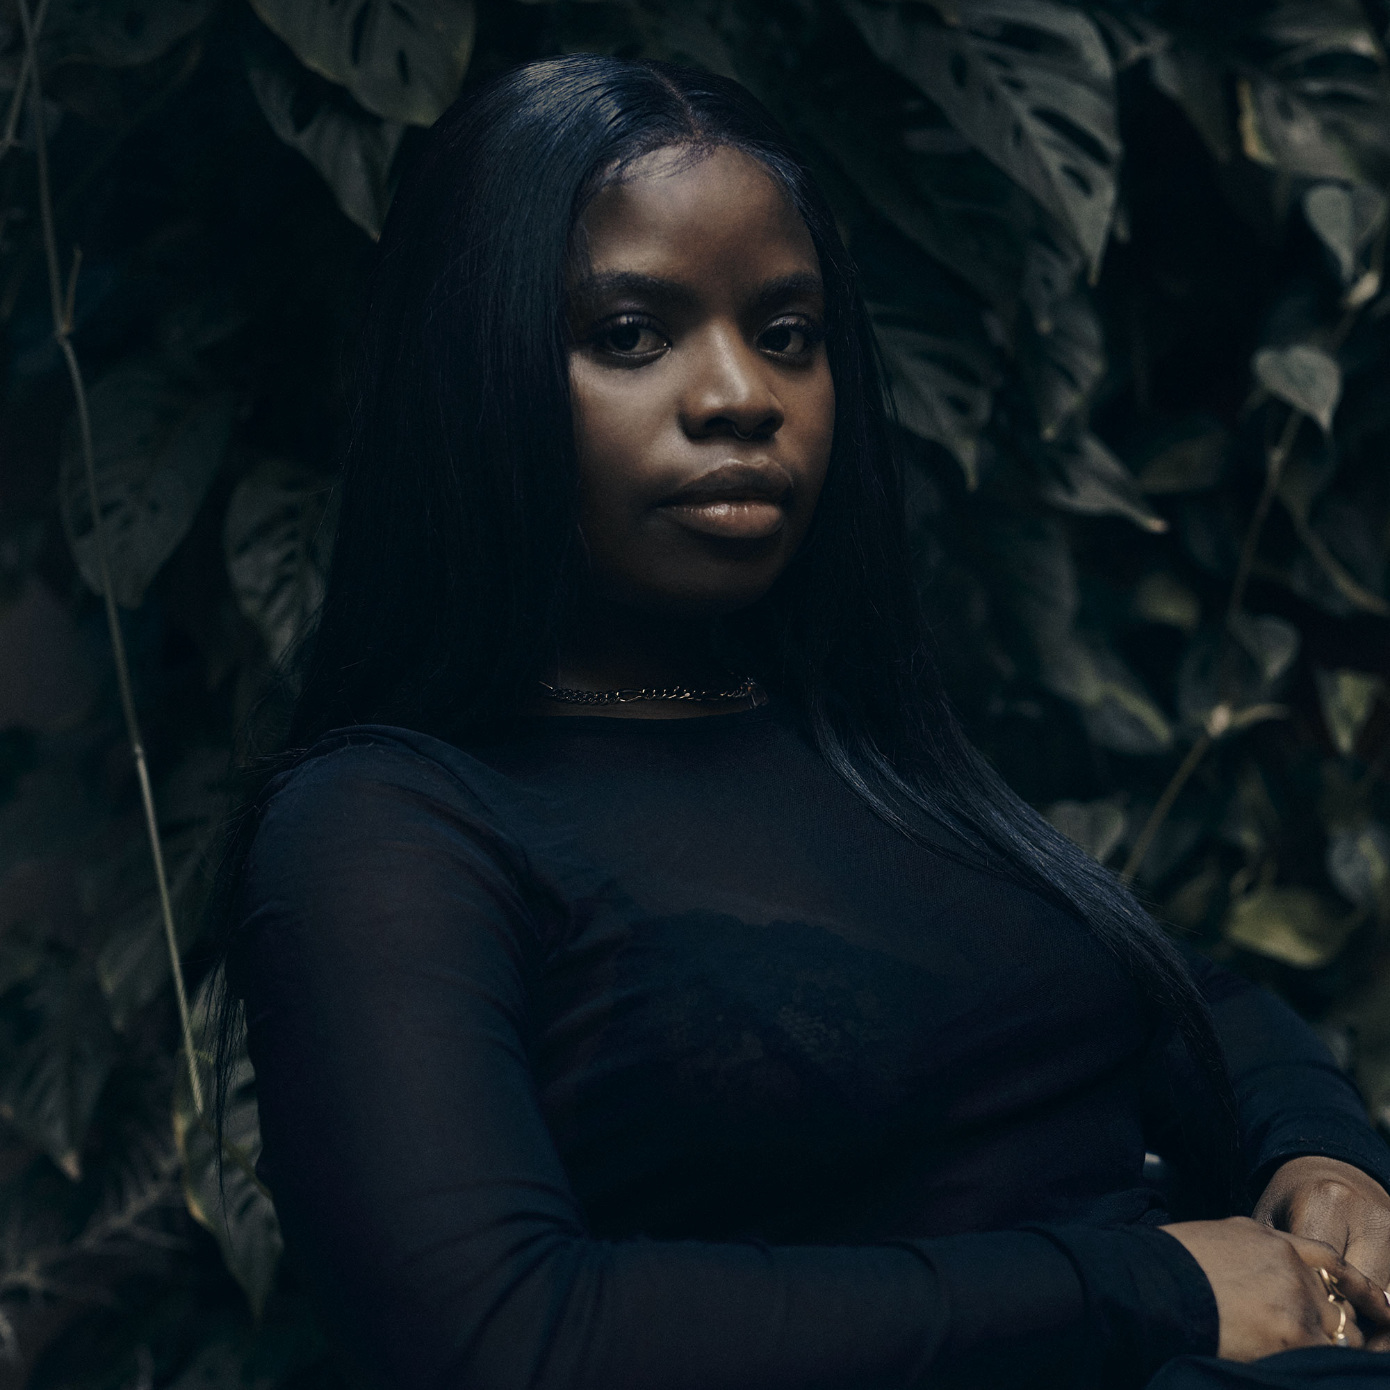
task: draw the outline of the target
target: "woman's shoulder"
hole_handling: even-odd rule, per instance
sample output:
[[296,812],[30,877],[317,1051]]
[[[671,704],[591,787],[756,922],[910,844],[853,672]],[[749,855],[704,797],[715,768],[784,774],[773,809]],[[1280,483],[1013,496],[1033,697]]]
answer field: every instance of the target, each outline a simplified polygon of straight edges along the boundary
[[509,849],[504,813],[496,807],[489,769],[461,749],[427,733],[389,725],[360,725],[328,731],[268,780],[259,798],[254,857],[275,849],[297,856],[330,853],[366,838],[461,836],[498,854]]

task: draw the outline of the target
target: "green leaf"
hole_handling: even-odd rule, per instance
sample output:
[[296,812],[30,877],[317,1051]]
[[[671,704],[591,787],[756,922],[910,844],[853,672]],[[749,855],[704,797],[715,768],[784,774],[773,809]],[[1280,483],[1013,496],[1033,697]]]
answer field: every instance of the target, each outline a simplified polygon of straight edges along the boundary
[[1176,40],[1153,56],[1150,72],[1155,86],[1179,106],[1215,158],[1222,163],[1228,163],[1236,153],[1236,141],[1229,114],[1226,80],[1222,65],[1208,53],[1188,44]]
[[260,464],[236,486],[228,505],[224,523],[224,550],[231,583],[239,608],[261,634],[273,663],[280,662],[317,613],[322,597],[331,541],[331,524],[327,514],[332,487],[325,478],[288,461],[273,459]]
[[1377,191],[1363,185],[1350,187],[1337,183],[1322,183],[1309,188],[1304,194],[1303,207],[1307,221],[1333,258],[1343,283],[1349,285],[1357,278],[1359,252],[1384,222],[1387,200]]
[[1242,144],[1247,156],[1292,176],[1383,183],[1390,169],[1390,94],[1380,42],[1358,0],[1282,0],[1266,8],[1244,40],[1245,50],[1259,69],[1237,83]]
[[113,67],[131,67],[150,63],[202,25],[217,7],[219,0],[50,0],[42,31],[47,63],[90,62]]
[[1231,632],[1255,661],[1266,686],[1272,686],[1289,668],[1297,657],[1301,640],[1299,630],[1286,620],[1273,615],[1254,616],[1241,612],[1232,615],[1229,624]]
[[1050,451],[1049,459],[1063,476],[1047,478],[1039,488],[1039,495],[1045,501],[1064,510],[1090,515],[1112,515],[1126,518],[1152,534],[1167,531],[1167,523],[1147,506],[1133,476],[1120,460],[1093,434],[1086,432],[1076,439],[1059,443]]
[[1093,392],[1103,376],[1106,363],[1102,329],[1089,295],[1083,289],[1054,305],[1054,315],[1048,324],[1048,332],[1029,335],[1021,346],[1020,367],[1036,412],[1040,437],[1049,441],[1059,438],[1065,426],[1086,408]]
[[1201,617],[1201,604],[1197,595],[1174,575],[1166,571],[1154,571],[1143,578],[1135,588],[1133,601],[1136,613],[1147,621],[1174,627],[1185,632],[1192,632],[1198,627]]
[[276,136],[303,155],[323,177],[344,213],[375,240],[380,235],[391,197],[390,170],[406,126],[381,119],[355,106],[349,99],[331,91],[313,91],[313,84],[292,64],[256,47],[247,51],[248,79],[260,107]]
[[924,330],[909,317],[881,304],[869,306],[888,373],[899,420],[909,430],[948,449],[961,466],[970,487],[976,486],[979,436],[989,418],[998,374],[990,360],[957,339],[943,337]]
[[1124,837],[1127,825],[1127,818],[1120,799],[1114,796],[1087,802],[1066,800],[1057,802],[1048,807],[1044,813],[1050,823],[1100,863],[1104,863],[1113,853]]
[[1213,487],[1220,481],[1225,465],[1228,447],[1228,436],[1225,430],[1217,428],[1189,434],[1166,447],[1143,463],[1138,472],[1138,484],[1142,492],[1151,495],[1165,495],[1203,490]]
[[1096,273],[1107,241],[1113,212],[1120,143],[1116,122],[1113,67],[1100,32],[1083,11],[1051,0],[959,0],[959,23],[949,24],[922,7],[844,0],[844,7],[878,57],[917,85],[982,152],[1002,167],[1064,225]]
[[363,107],[388,122],[430,126],[456,98],[471,56],[475,24],[473,0],[251,0],[258,15],[286,43],[309,69],[347,88]]
[[114,1040],[95,983],[79,963],[54,960],[33,978],[25,992],[21,1033],[0,1059],[0,1114],[34,1147],[46,1153],[70,1180],[82,1178],[82,1151],[98,1100],[115,1060]]
[[1314,419],[1325,432],[1330,430],[1341,394],[1342,378],[1339,363],[1323,349],[1305,344],[1296,344],[1286,347],[1266,347],[1255,352],[1252,368],[1257,381],[1265,390]]
[[1343,669],[1331,671],[1320,670],[1315,673],[1318,692],[1324,719],[1334,744],[1343,756],[1350,756],[1384,689],[1384,681],[1378,676],[1355,670]]
[[[230,759],[226,749],[202,748],[189,755],[156,791],[162,845],[179,946],[184,951],[196,941],[204,890],[208,882],[209,858],[226,808],[225,783]],[[133,902],[121,912],[96,958],[96,972],[114,1027],[121,1032],[159,992],[170,978],[170,961],[147,835],[142,825],[133,829],[126,848],[123,879],[138,883]]]
[[[154,576],[184,538],[223,459],[237,410],[237,399],[229,390],[202,394],[178,383],[152,363],[130,362],[112,369],[91,388],[89,403],[99,501],[115,598],[122,606],[137,608]],[[60,480],[64,526],[81,576],[95,592],[101,593],[101,576],[86,473],[75,420],[70,420],[64,438]]]
[[892,107],[888,113],[864,112],[864,93],[857,87],[849,94],[834,92],[799,109],[798,121],[810,131],[832,165],[893,228],[973,287],[1001,313],[1012,314],[1024,263],[1019,226],[1030,227],[1040,215],[1035,203],[999,169],[974,150],[950,127],[932,123],[912,125],[913,115],[921,123],[923,114]]
[[1266,886],[1238,899],[1230,908],[1224,927],[1225,937],[1235,945],[1299,969],[1318,969],[1328,964],[1340,954],[1355,926],[1355,918],[1337,912],[1324,896],[1306,888]]
[[[253,1171],[261,1149],[254,1074],[242,1037],[233,1065],[223,1120],[223,1145],[220,1168],[218,1146],[211,1120],[195,1111],[185,1068],[181,1070],[175,1090],[173,1122],[175,1139],[183,1166],[185,1202],[191,1215],[215,1237],[228,1270],[242,1287],[255,1317],[259,1318],[274,1284],[284,1243],[270,1195]],[[209,1067],[203,1078],[204,1095],[210,1097],[214,979],[203,986],[194,1004],[192,1021],[200,1059]]]
[[1173,730],[1167,718],[1132,671],[1096,634],[1071,634],[1042,648],[1041,677],[1045,686],[1079,706],[1090,739],[1103,748],[1135,755],[1151,755],[1166,751],[1173,744]]
[[1329,877],[1339,892],[1357,907],[1376,913],[1382,923],[1390,922],[1390,831],[1377,822],[1369,822],[1359,826],[1340,830],[1330,837],[1326,860]]

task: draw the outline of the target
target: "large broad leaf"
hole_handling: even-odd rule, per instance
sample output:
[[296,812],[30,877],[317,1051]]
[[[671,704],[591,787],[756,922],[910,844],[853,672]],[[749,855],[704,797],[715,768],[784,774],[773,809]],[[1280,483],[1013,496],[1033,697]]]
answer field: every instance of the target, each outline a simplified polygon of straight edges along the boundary
[[879,58],[918,85],[971,141],[1059,219],[1082,250],[1093,271],[1098,270],[1113,215],[1120,144],[1116,120],[1113,66],[1103,38],[1084,11],[1049,0],[962,0],[953,8],[958,22],[949,24],[927,7],[845,0],[845,8]]
[[332,533],[327,509],[332,487],[322,476],[282,459],[263,462],[238,484],[230,500],[224,523],[224,546],[228,571],[239,608],[261,633],[273,663],[281,661],[312,620],[322,599]]
[[276,135],[307,158],[328,184],[343,212],[372,238],[379,237],[390,199],[390,170],[406,126],[379,118],[357,107],[349,98],[309,79],[291,63],[255,47],[247,53],[248,77],[256,99]]
[[837,88],[798,110],[798,119],[809,129],[836,169],[891,226],[939,263],[957,274],[1005,316],[1013,313],[1024,264],[1024,239],[1019,230],[1031,226],[1039,215],[1036,205],[1005,173],[974,150],[954,128],[926,119],[921,103],[873,101],[878,94],[863,82]]
[[1126,518],[1152,534],[1167,531],[1167,523],[1147,505],[1134,477],[1121,461],[1093,434],[1085,432],[1077,438],[1058,443],[1048,455],[1058,475],[1048,477],[1039,488],[1040,496],[1052,505],[1069,511],[1090,515],[1112,515]]
[[1079,598],[1074,562],[1059,525],[1043,518],[1014,515],[995,519],[985,533],[997,598],[1024,630],[1032,666],[1041,685],[1077,706],[1092,740],[1104,747],[1127,753],[1150,754],[1165,751],[1174,741],[1170,723],[1136,676],[1096,633],[1080,633],[1076,626]]
[[81,1153],[99,1096],[115,1060],[114,1039],[95,983],[79,963],[53,960],[32,980],[25,992],[17,1036],[0,1060],[0,1114],[36,1148],[46,1153],[67,1177],[75,1181],[82,1176]]
[[977,483],[979,437],[990,416],[998,374],[990,360],[958,339],[933,334],[884,306],[872,306],[876,332],[888,371],[899,421],[916,435],[941,444],[957,459],[971,488]]
[[347,88],[364,108],[390,122],[430,126],[456,98],[472,52],[475,22],[473,0],[251,0],[258,14],[290,47],[309,69]]
[[[226,803],[224,788],[229,759],[226,749],[205,748],[192,753],[156,791],[161,840],[180,950],[187,949],[196,939],[203,896],[209,873],[209,852],[214,843]],[[123,1031],[138,1012],[156,996],[169,979],[171,969],[162,911],[157,894],[147,836],[142,825],[129,839],[114,894],[125,890],[132,899],[120,912],[96,960],[97,975],[115,1028]]]
[[[95,383],[89,399],[98,496],[115,599],[126,607],[138,607],[150,582],[186,534],[225,453],[238,406],[232,392],[198,393],[174,381],[155,364],[139,362],[119,366]],[[65,435],[61,471],[63,519],[79,570],[91,589],[101,592],[100,563],[85,466],[76,421],[71,419]]]
[[1154,85],[1177,103],[1217,160],[1224,163],[1233,158],[1236,150],[1236,139],[1229,113],[1226,77],[1219,63],[1208,53],[1195,47],[1175,41],[1153,54],[1151,72]]
[[1044,440],[1057,439],[1074,417],[1084,410],[1103,375],[1106,363],[1102,329],[1089,294],[1082,288],[1056,304],[1046,324],[1046,331],[1025,335],[1019,361],[1038,420],[1039,433]]
[[217,7],[219,0],[50,0],[42,31],[47,62],[84,61],[117,67],[136,66],[151,62],[201,25]]
[[1283,0],[1267,9],[1246,37],[1246,49],[1259,67],[1238,82],[1242,146],[1249,157],[1276,167],[1285,174],[1322,179],[1381,181],[1390,169],[1390,95],[1380,43],[1358,0]]
[[[215,1237],[227,1268],[242,1288],[257,1318],[274,1284],[283,1244],[271,1196],[253,1172],[261,1148],[254,1075],[243,1037],[232,1068],[223,1120],[223,1143],[220,1160],[216,1134],[209,1115],[199,1116],[194,1107],[185,1069],[175,1089],[174,1134],[183,1167],[185,1200],[190,1214]],[[203,1095],[210,1098],[214,983],[211,979],[200,991],[191,1014],[200,1058],[207,1069],[203,1075]]]

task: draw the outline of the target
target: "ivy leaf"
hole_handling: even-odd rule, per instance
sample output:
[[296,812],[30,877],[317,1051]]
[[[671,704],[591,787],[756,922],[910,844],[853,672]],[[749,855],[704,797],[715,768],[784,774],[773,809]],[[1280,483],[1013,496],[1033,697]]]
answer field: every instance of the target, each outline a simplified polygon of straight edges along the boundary
[[287,44],[310,70],[347,88],[364,108],[388,122],[430,126],[456,98],[472,53],[475,19],[473,0],[251,0],[259,17]]
[[1329,877],[1339,892],[1356,906],[1376,913],[1382,922],[1390,921],[1390,831],[1377,822],[1370,822],[1338,831],[1330,839],[1326,860]]
[[1331,671],[1320,670],[1314,673],[1324,719],[1335,746],[1343,756],[1351,756],[1361,732],[1371,717],[1378,699],[1384,689],[1384,681],[1378,676],[1354,670],[1344,669]]
[[1231,632],[1255,661],[1266,686],[1272,686],[1289,668],[1296,658],[1301,640],[1298,629],[1286,620],[1273,615],[1252,616],[1246,613],[1232,614],[1229,624]]
[[379,237],[390,200],[390,170],[406,126],[372,115],[325,85],[319,86],[289,61],[283,61],[258,46],[247,50],[247,75],[258,104],[275,134],[307,159],[323,177],[344,213],[374,239]]
[[1350,187],[1337,183],[1321,183],[1310,188],[1304,193],[1303,208],[1307,221],[1333,258],[1343,284],[1350,285],[1357,277],[1359,252],[1383,223],[1386,211],[1386,199],[1377,191],[1363,185]]
[[202,25],[217,7],[218,0],[50,0],[42,32],[49,63],[89,62],[112,67],[132,67],[150,63]]
[[115,1060],[114,1039],[95,983],[79,963],[52,960],[25,989],[18,1034],[0,1062],[0,1114],[34,1147],[46,1153],[68,1178],[75,1182],[82,1177],[81,1153],[98,1099]]
[[[202,897],[198,890],[206,885],[209,852],[215,840],[225,806],[224,784],[230,759],[226,748],[204,748],[193,752],[161,785],[156,794],[162,845],[179,946],[184,951],[196,938]],[[130,837],[123,874],[140,884],[133,904],[122,912],[96,958],[96,972],[114,1027],[121,1032],[164,986],[171,972],[162,913],[155,886],[147,837],[143,825]]]
[[1314,419],[1325,432],[1329,431],[1341,395],[1342,383],[1341,369],[1337,361],[1322,349],[1306,344],[1295,344],[1287,347],[1265,347],[1255,353],[1252,366],[1256,379],[1265,390]]
[[1227,940],[1247,950],[1300,969],[1318,969],[1328,964],[1339,955],[1355,927],[1355,918],[1339,912],[1323,895],[1305,888],[1265,886],[1233,902],[1223,927]]
[[1088,515],[1112,515],[1126,518],[1150,533],[1162,533],[1168,529],[1167,523],[1147,506],[1133,476],[1121,461],[1093,434],[1086,432],[1075,439],[1058,444],[1049,452],[1049,460],[1061,473],[1061,477],[1048,477],[1039,488],[1039,495],[1046,502],[1061,509]]
[[1171,573],[1164,571],[1154,571],[1143,578],[1135,588],[1133,599],[1134,611],[1146,621],[1174,627],[1181,631],[1190,633],[1199,626],[1201,618],[1201,603],[1196,593]]
[[[151,581],[185,536],[223,458],[237,411],[237,399],[229,390],[201,394],[177,382],[151,362],[131,362],[115,368],[94,385],[89,398],[99,505],[103,519],[115,599],[125,607],[138,608]],[[75,420],[70,420],[64,440],[60,480],[64,526],[82,578],[96,592],[101,593],[101,577],[84,463]]]
[[313,618],[322,599],[331,539],[331,526],[327,513],[332,488],[326,479],[295,464],[277,458],[260,464],[238,484],[229,502],[224,523],[224,550],[230,579],[239,608],[261,633],[273,663],[279,663]]
[[1204,490],[1213,487],[1220,481],[1225,465],[1228,448],[1228,435],[1224,429],[1205,429],[1186,435],[1165,447],[1144,462],[1138,473],[1138,485],[1143,492],[1150,495],[1167,495]]
[[1127,817],[1118,797],[1109,797],[1086,802],[1066,800],[1051,804],[1044,813],[1048,821],[1098,862],[1104,863],[1123,840],[1127,826]]
[[[223,1147],[220,1167],[216,1133],[209,1117],[196,1114],[185,1068],[181,1068],[175,1091],[173,1120],[175,1140],[183,1167],[185,1202],[190,1213],[217,1241],[226,1267],[241,1286],[257,1319],[275,1283],[283,1242],[271,1196],[253,1170],[261,1150],[254,1072],[242,1036],[232,1067],[223,1122]],[[211,979],[200,991],[191,1014],[200,1060],[211,1068],[214,983]],[[203,1094],[211,1096],[210,1070],[204,1074]]]
[[1050,0],[959,0],[957,23],[949,24],[920,7],[846,0],[844,7],[878,57],[917,85],[980,150],[1001,167],[1067,228],[1095,274],[1107,242],[1115,201],[1120,144],[1116,120],[1113,66],[1102,36],[1085,12]]

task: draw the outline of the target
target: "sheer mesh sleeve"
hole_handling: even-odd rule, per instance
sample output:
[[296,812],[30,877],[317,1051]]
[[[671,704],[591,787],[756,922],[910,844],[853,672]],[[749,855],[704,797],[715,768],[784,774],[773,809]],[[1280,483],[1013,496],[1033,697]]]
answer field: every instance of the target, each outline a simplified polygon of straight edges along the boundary
[[1236,1092],[1243,1150],[1251,1177],[1251,1191],[1256,1197],[1281,1164],[1295,1157],[1314,1154],[1339,1159],[1360,1168],[1390,1190],[1390,1149],[1370,1125],[1361,1097],[1312,1028],[1273,994],[1194,952],[1186,953],[1212,1011]]

